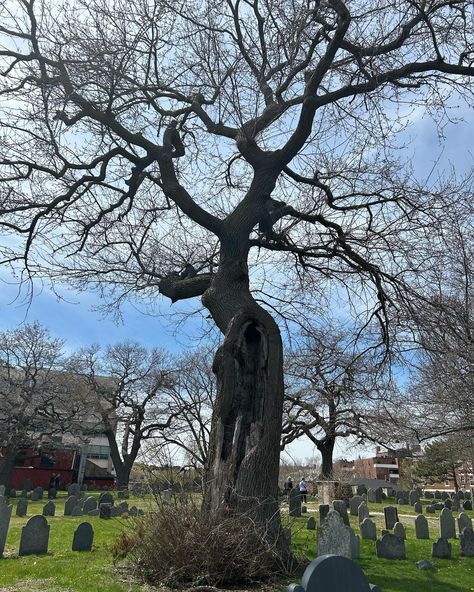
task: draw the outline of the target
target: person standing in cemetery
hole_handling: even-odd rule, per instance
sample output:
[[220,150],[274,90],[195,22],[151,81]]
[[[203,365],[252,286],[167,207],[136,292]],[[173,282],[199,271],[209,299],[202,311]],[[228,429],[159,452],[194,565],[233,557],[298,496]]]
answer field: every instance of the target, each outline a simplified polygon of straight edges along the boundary
[[54,481],[54,488],[57,490],[55,491],[59,491],[60,487],[60,473],[56,474]]
[[50,478],[48,485],[48,489],[56,489],[56,474],[53,473]]
[[289,497],[290,493],[290,492],[293,488],[293,484],[292,479],[289,475],[284,483],[284,491],[287,497]]
[[307,494],[308,490],[306,481],[304,477],[300,481],[299,485],[299,489],[302,502],[305,503],[307,502]]

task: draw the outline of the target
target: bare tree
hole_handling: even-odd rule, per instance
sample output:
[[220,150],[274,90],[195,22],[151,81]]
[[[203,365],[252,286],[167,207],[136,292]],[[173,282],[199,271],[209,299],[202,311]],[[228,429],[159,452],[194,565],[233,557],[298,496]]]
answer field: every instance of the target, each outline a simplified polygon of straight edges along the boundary
[[271,311],[298,319],[329,294],[326,282],[338,281],[380,321],[385,341],[387,313],[404,280],[419,266],[411,246],[427,234],[447,187],[421,188],[390,150],[394,135],[407,120],[404,104],[442,116],[445,93],[454,89],[468,100],[472,98],[472,2],[468,0],[399,0],[387,3],[376,0],[317,0],[293,4],[287,0],[205,0],[199,3],[78,1],[65,5],[31,0],[1,1],[1,115],[1,225],[11,237],[2,247],[3,261],[28,274],[67,279],[78,287],[97,287],[113,306],[137,292],[153,300],[158,292],[174,301],[199,297],[225,339],[214,360],[218,389],[213,419],[206,481],[205,508],[256,508],[256,520],[278,526],[277,488],[283,393],[281,333]]
[[48,448],[51,435],[67,431],[75,420],[79,409],[75,397],[76,385],[64,371],[63,341],[52,337],[46,329],[37,323],[23,325],[13,330],[0,333],[0,483],[9,488],[15,464],[15,458],[20,451],[30,448],[39,449],[45,444]]
[[338,439],[350,438],[354,442],[373,441],[379,431],[374,425],[379,414],[383,401],[390,398],[391,386],[387,369],[379,365],[370,348],[353,342],[355,332],[349,332],[334,323],[308,331],[300,347],[290,355],[285,365],[285,398],[282,437],[282,448],[304,435],[315,445],[322,457],[321,478],[330,478],[333,473],[333,451]]
[[103,350],[97,345],[81,350],[69,360],[69,369],[85,384],[84,397],[84,405],[88,412],[89,428],[92,432],[104,431],[110,447],[110,453],[116,474],[118,488],[124,489],[128,488],[131,470],[144,441],[155,436],[158,431],[168,427],[175,416],[175,412],[171,411],[166,395],[166,390],[172,383],[173,377],[167,356],[163,351],[156,349],[149,351],[135,342],[124,342],[114,346],[110,346]]

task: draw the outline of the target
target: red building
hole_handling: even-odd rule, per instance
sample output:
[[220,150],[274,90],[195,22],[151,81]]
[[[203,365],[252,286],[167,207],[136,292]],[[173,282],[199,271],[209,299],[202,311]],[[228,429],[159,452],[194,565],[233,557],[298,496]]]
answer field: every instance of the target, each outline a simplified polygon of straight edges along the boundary
[[406,451],[397,451],[390,453],[386,451],[382,452],[380,447],[376,447],[376,452],[375,456],[367,458],[359,458],[352,461],[342,460],[336,462],[334,468],[347,478],[352,479],[368,479],[373,480],[386,481],[396,485],[400,479],[401,471],[401,460],[406,457]]

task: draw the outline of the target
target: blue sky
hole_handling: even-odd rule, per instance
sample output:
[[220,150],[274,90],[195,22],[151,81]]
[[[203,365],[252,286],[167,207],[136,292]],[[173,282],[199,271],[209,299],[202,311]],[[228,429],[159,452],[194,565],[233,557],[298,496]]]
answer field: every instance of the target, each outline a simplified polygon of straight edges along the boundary
[[[115,322],[113,318],[104,316],[94,309],[99,303],[97,295],[93,293],[74,294],[66,289],[60,288],[65,299],[60,300],[48,289],[37,286],[35,295],[31,302],[24,303],[13,278],[4,268],[0,273],[0,331],[14,328],[24,322],[40,321],[53,335],[64,339],[71,350],[93,343],[110,344],[126,339],[134,339],[147,346],[164,347],[175,353],[193,347],[196,343],[193,339],[198,335],[202,322],[201,318],[186,321],[174,335],[173,322],[166,322],[165,318],[169,313],[179,309],[186,310],[197,308],[198,304],[176,304],[172,306],[166,299],[162,299],[159,308],[163,317],[146,315],[139,307],[128,304],[124,306],[122,322]],[[413,162],[417,175],[422,179],[426,177],[439,159],[437,170],[448,170],[452,164],[460,174],[467,172],[474,164],[471,139],[474,126],[474,112],[464,107],[461,112],[451,114],[458,117],[461,113],[466,121],[456,124],[447,124],[444,130],[445,139],[442,147],[434,124],[428,116],[418,118],[406,133],[408,158]],[[313,446],[305,440],[292,445],[289,456],[294,459],[304,459],[315,455]],[[341,445],[336,453],[341,456],[354,457],[361,452]]]

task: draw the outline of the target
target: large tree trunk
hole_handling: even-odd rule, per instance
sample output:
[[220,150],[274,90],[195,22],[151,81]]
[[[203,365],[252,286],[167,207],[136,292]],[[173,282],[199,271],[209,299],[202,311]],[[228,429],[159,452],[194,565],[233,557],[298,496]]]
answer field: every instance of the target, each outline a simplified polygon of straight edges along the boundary
[[[217,396],[213,415],[208,459],[204,482],[204,508],[210,512],[227,511],[250,513],[255,521],[267,530],[270,539],[278,543],[281,549],[288,546],[281,532],[278,499],[279,451],[282,420],[283,398],[283,361],[280,331],[272,317],[254,301],[249,292],[245,272],[245,264],[233,262],[229,267],[221,266],[217,278],[202,299],[225,335],[224,342],[216,354],[213,368],[217,378]],[[240,273],[232,273],[239,267]]]
[[17,452],[16,446],[7,445],[3,450],[3,455],[0,459],[0,485],[4,485],[7,493],[11,488],[11,483],[15,466],[15,460]]
[[333,453],[336,439],[333,437],[328,437],[323,440],[317,444],[317,448],[321,454],[322,460],[322,466],[320,475],[322,479],[328,479],[332,477],[333,473]]

